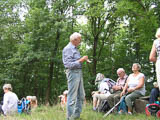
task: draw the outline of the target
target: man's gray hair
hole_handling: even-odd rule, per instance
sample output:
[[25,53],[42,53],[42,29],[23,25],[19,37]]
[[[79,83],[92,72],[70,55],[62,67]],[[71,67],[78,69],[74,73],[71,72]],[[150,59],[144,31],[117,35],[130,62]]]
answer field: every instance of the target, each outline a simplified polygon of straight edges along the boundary
[[82,34],[75,32],[70,36],[70,41],[73,41],[78,38],[82,36],[80,35]]
[[125,70],[123,68],[119,68],[117,71],[117,73],[121,71],[125,73]]
[[158,28],[155,36],[156,38],[160,38],[160,28]]
[[141,69],[141,65],[138,63],[133,63],[133,65],[137,65],[139,69],[140,71]]
[[8,89],[8,90],[12,91],[12,87],[11,84],[5,84],[4,83],[3,90]]

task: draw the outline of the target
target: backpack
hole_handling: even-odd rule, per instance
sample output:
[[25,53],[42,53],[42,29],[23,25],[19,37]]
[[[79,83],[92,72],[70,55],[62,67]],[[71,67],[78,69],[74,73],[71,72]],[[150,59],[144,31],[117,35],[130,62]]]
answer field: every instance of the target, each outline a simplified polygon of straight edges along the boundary
[[147,116],[151,116],[152,115],[157,116],[157,118],[160,118],[160,105],[159,101],[154,102],[156,103],[148,104],[146,105],[145,112]]
[[116,85],[116,82],[113,80],[109,78],[106,78],[101,81],[106,82],[107,82],[108,86],[109,86],[109,90],[112,89],[113,86]]
[[98,107],[98,112],[104,112],[105,113],[111,109],[107,101],[108,100],[104,100],[102,101],[101,101]]
[[18,107],[17,105],[18,111],[18,113],[22,114],[20,113],[25,113],[29,114],[31,110],[31,106],[30,101],[25,98],[22,98],[22,99],[18,101]]

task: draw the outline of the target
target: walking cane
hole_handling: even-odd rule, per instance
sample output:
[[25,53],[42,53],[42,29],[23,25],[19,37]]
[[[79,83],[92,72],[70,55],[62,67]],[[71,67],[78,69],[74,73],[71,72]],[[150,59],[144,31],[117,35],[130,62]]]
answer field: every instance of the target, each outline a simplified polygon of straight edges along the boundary
[[110,109],[103,117],[104,118],[110,114],[121,102],[125,97],[127,94],[127,93],[123,95],[118,103],[114,106],[112,106],[114,107]]

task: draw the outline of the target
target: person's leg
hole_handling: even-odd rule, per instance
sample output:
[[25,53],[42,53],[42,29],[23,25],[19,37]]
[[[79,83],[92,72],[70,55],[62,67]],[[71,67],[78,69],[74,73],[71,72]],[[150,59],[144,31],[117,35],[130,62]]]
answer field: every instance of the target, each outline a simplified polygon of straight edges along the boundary
[[99,94],[97,93],[96,92],[93,96],[93,110],[96,110],[98,98]]
[[140,93],[141,92],[134,91],[136,92],[133,92],[126,96],[125,99],[126,104],[128,107],[128,113],[131,113],[132,111],[132,102],[136,99],[142,96]]
[[83,83],[83,77],[81,69],[79,72],[79,78],[80,78],[78,91],[77,98],[74,111],[73,113],[73,117],[75,118],[79,118],[80,116],[81,111],[82,113],[82,109],[83,103],[85,99],[85,93]]
[[151,91],[149,101],[150,104],[153,103],[158,100],[159,92],[159,88],[153,88]]
[[157,60],[156,65],[156,75],[159,88],[160,91],[160,60]]
[[116,94],[112,94],[108,96],[106,100],[107,100],[108,103],[111,108],[114,106],[114,95]]
[[99,105],[101,101],[101,100],[98,100],[97,103],[96,107],[97,109]]
[[78,90],[80,78],[78,76],[80,75],[78,75],[79,73],[77,71],[73,70],[68,70],[66,74],[67,74],[68,84],[68,89],[67,104],[67,119],[68,119],[72,116],[74,109],[77,97]]
[[[121,91],[117,91],[114,95],[114,105],[116,105],[120,100],[120,95]],[[118,105],[114,110],[115,114],[118,110]]]
[[107,99],[109,95],[110,94],[99,94],[97,97],[98,99],[96,107],[97,109],[99,107],[99,103],[104,100],[108,100]]
[[114,95],[114,104],[117,104],[118,103],[120,99],[120,95],[121,91],[117,91]]

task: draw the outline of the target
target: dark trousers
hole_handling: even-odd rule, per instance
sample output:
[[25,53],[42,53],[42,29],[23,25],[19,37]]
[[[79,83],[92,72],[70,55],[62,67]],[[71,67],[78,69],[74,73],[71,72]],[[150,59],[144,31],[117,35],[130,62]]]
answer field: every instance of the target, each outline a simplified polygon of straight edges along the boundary
[[1,101],[0,104],[0,115],[5,113],[3,111],[2,109],[3,101]]
[[154,88],[151,90],[150,99],[149,97],[149,102],[150,104],[153,103],[158,100],[159,92],[159,88]]

